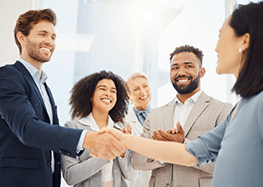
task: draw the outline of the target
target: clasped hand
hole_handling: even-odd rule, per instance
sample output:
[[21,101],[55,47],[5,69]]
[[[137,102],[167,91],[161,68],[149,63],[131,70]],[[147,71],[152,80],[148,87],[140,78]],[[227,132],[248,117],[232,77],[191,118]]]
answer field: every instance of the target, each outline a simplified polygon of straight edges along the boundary
[[180,124],[180,122],[177,122],[177,128],[171,129],[170,129],[166,132],[160,129],[156,130],[153,130],[152,139],[160,141],[171,141],[180,143],[184,143],[185,139],[185,133],[183,129]]
[[119,130],[117,130],[113,128],[104,128],[97,132],[87,132],[87,133],[84,140],[83,146],[85,149],[89,149],[91,153],[91,156],[98,158],[103,158],[107,160],[113,159],[117,157],[118,156],[124,157],[126,149],[126,147],[121,141],[121,136],[124,134],[131,134],[131,129],[130,125],[126,122],[127,129],[123,128]]

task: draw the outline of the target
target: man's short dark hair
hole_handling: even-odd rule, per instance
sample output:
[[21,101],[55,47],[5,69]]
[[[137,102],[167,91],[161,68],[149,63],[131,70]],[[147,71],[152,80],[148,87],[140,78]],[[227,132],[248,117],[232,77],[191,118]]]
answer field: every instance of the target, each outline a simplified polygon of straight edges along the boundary
[[200,61],[200,67],[202,67],[203,56],[204,56],[202,51],[199,49],[192,46],[186,45],[178,47],[170,54],[170,61],[171,61],[174,55],[184,52],[191,52],[195,54],[196,56]]

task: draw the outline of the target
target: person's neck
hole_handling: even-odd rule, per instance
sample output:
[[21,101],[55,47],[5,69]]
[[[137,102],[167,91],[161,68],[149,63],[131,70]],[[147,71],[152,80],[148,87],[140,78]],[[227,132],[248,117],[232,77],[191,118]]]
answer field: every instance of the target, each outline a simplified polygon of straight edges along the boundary
[[197,89],[192,92],[186,94],[182,94],[178,93],[177,96],[177,97],[180,101],[183,105],[184,104],[186,100],[193,96],[194,95],[199,91],[201,90],[199,89]]
[[22,53],[20,57],[29,63],[37,69],[40,73],[40,77],[38,78],[41,78],[42,74],[42,67],[43,63],[35,60],[28,56],[28,55],[23,54]]
[[104,127],[107,127],[108,123],[108,113],[101,111],[96,110],[92,110],[92,115],[96,123],[100,129]]
[[149,106],[135,106],[136,109],[140,111],[146,110],[148,107]]

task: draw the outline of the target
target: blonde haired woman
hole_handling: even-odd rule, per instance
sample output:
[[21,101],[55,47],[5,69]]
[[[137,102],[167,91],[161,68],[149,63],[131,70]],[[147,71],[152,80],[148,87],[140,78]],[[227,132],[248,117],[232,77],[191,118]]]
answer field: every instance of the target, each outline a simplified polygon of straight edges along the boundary
[[[133,105],[126,116],[125,115],[125,120],[128,122],[131,127],[133,135],[138,136],[143,132],[143,126],[144,122],[147,117],[148,113],[150,112],[151,90],[149,81],[147,76],[144,74],[140,72],[136,72],[130,74],[126,81],[128,88],[128,93],[129,99]],[[131,187],[148,187],[148,185],[151,175],[151,170],[149,171],[139,171],[138,175],[135,180],[132,181],[128,181],[128,186]]]

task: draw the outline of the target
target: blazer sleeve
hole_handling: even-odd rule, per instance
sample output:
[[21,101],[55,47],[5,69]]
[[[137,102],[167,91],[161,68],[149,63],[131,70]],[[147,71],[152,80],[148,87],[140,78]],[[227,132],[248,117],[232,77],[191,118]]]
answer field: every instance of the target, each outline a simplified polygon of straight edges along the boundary
[[[100,159],[91,157],[90,155],[90,151],[86,149],[85,149],[82,154],[78,157],[77,158],[73,158],[68,156],[62,155],[62,173],[65,180],[68,185],[75,185],[84,181],[88,179],[100,171],[104,165],[108,163],[108,161],[104,159]],[[77,128],[75,124],[76,123],[78,123],[75,121],[68,121],[65,125],[66,127],[73,128]]]
[[199,167],[207,163],[211,162],[215,162],[219,152],[220,148],[221,142],[224,136],[226,128],[229,122],[230,116],[230,114],[226,119],[215,128],[211,131],[208,132],[204,135],[186,145],[186,150],[191,154],[197,158]]
[[127,149],[125,153],[125,154],[124,158],[119,157],[119,156],[117,157],[120,168],[123,175],[126,180],[130,181],[134,180],[137,176],[139,172],[134,169],[133,168],[131,164],[131,150]]
[[104,165],[108,163],[107,160],[103,159],[94,158],[90,156],[90,151],[86,149],[84,151],[79,158],[73,158],[68,156],[62,155],[61,159],[62,161],[62,171],[63,177],[68,185],[75,185],[80,183],[90,178],[101,170]]
[[[222,108],[222,109],[219,114],[216,123],[215,121],[215,126],[218,126],[228,115],[232,108],[232,105],[229,103],[224,103],[223,107]],[[191,166],[193,167],[200,170],[204,171],[208,173],[213,174],[215,166],[215,163],[209,163],[204,165],[197,167],[199,166]],[[185,139],[185,142],[183,143],[187,144],[191,142],[189,139]]]
[[0,113],[1,117],[9,127],[12,132],[24,145],[47,150],[53,150],[56,152],[60,152],[65,153],[72,156],[76,156],[76,148],[82,131],[78,130],[64,128],[58,125],[51,125],[43,121],[39,118],[39,114],[43,107],[40,102],[40,99],[34,91],[31,85],[26,80],[25,76],[13,67],[9,66],[0,68]]
[[[139,170],[152,170],[158,168],[163,167],[166,165],[161,162],[152,158],[150,158],[146,156],[140,154],[136,152],[132,151],[131,162],[134,169]],[[153,114],[153,110],[151,110],[151,111],[148,115],[143,126],[143,133],[139,136],[141,137],[149,139],[153,139],[151,138],[150,127],[150,119]]]

